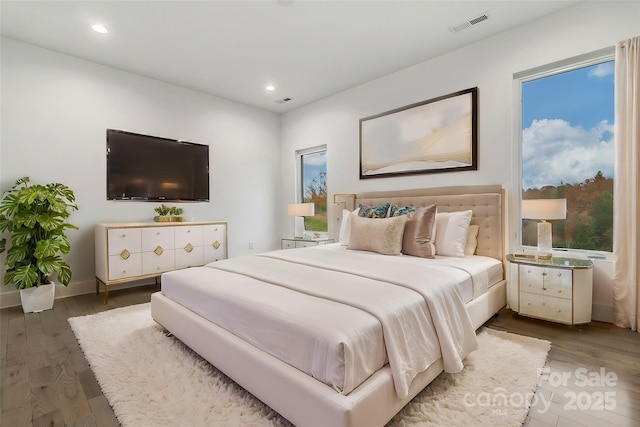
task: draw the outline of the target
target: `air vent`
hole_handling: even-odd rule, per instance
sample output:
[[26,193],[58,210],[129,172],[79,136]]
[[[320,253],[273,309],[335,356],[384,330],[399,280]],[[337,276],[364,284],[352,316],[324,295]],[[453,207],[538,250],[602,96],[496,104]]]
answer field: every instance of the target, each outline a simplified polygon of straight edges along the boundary
[[283,97],[285,98],[279,99],[275,101],[274,102],[278,104],[283,104],[287,102],[291,101],[295,98],[287,97]]
[[470,27],[478,24],[489,19],[489,15],[486,11],[485,13],[468,20],[456,25],[449,27],[450,32],[458,32]]

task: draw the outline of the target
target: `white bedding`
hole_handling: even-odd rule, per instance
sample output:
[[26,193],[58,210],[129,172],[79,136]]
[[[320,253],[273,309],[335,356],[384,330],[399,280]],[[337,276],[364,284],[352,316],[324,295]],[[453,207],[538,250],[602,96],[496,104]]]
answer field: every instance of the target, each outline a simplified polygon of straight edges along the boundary
[[[412,378],[444,354],[445,370],[455,372],[462,368],[461,360],[476,347],[475,336],[457,289],[471,282],[475,293],[492,274],[481,274],[479,266],[483,261],[452,261],[443,257],[433,260],[404,256],[392,257],[344,249],[337,245],[328,245],[300,250],[275,251],[260,256],[235,258],[206,266],[163,274],[162,287],[163,294],[251,343],[343,393],[347,394],[390,360],[398,396],[405,395]],[[432,309],[448,306],[450,311],[428,311],[423,294],[434,288],[442,290],[438,294],[430,296]],[[410,329],[417,336],[404,341],[404,333]],[[382,307],[395,307],[394,315],[382,311]],[[279,286],[269,286],[265,282],[277,282]],[[401,283],[398,287],[385,281]],[[431,321],[439,318],[440,326]],[[311,269],[303,264],[315,264]]]

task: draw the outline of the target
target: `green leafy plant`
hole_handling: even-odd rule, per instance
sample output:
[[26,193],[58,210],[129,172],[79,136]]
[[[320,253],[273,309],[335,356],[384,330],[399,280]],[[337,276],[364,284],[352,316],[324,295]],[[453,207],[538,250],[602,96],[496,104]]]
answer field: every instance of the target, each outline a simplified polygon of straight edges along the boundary
[[173,215],[177,216],[182,215],[184,209],[173,206],[175,207],[173,207],[170,208],[170,214]]
[[70,250],[69,240],[65,234],[66,229],[77,229],[77,227],[66,222],[72,211],[77,210],[74,192],[63,184],[57,183],[42,185],[29,185],[29,176],[17,180],[13,187],[6,192],[0,202],[0,232],[9,232],[11,244],[7,251],[7,242],[5,238],[0,240],[0,253],[7,252],[5,266],[4,284],[14,283],[17,289],[24,289],[49,283],[49,275],[57,273],[58,281],[67,287],[71,279],[72,273],[68,264],[62,260],[60,254],[67,254]]
[[172,208],[169,207],[163,204],[162,205],[155,208],[154,209],[155,212],[159,215],[164,216],[169,215]]

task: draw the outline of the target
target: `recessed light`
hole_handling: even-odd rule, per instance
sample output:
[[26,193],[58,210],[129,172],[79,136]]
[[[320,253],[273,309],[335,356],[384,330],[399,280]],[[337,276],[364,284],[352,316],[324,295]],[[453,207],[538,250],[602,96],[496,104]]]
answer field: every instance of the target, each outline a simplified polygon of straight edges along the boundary
[[108,33],[108,30],[104,26],[99,24],[96,24],[91,27],[94,31],[99,33],[104,34]]
[[265,90],[270,91],[274,91],[275,89],[276,88],[272,85],[267,85],[265,88]]

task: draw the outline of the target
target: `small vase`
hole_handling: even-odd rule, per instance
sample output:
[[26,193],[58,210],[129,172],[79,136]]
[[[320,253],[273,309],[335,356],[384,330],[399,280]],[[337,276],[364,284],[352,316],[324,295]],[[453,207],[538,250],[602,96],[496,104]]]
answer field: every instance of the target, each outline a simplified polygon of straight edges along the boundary
[[20,290],[21,301],[24,313],[36,313],[53,308],[55,293],[55,283],[52,282],[48,284],[44,284],[39,287],[33,287]]
[[159,217],[159,221],[157,222],[170,222],[170,218],[169,216],[161,215]]

